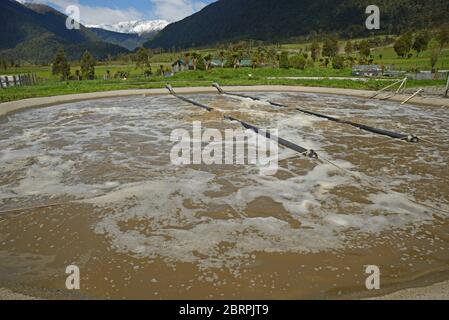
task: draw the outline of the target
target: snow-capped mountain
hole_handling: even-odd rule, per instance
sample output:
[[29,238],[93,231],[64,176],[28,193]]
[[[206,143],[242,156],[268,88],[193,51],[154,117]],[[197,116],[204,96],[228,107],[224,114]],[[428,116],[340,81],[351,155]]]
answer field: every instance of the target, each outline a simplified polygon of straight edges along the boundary
[[138,20],[134,21],[128,21],[120,22],[116,24],[108,25],[110,24],[90,25],[86,26],[89,28],[100,28],[105,30],[123,33],[130,34],[138,34],[140,35],[146,33],[150,33],[155,31],[159,31],[166,27],[169,23],[164,20]]

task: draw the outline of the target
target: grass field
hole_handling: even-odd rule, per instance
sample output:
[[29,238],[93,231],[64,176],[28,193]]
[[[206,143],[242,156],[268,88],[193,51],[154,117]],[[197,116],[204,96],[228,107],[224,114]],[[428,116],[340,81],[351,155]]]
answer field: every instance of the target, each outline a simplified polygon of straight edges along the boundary
[[[431,70],[430,61],[430,50],[426,50],[417,56],[417,51],[410,51],[414,55],[410,58],[404,59],[397,56],[392,45],[384,47],[380,47],[372,49],[371,54],[374,59],[374,63],[379,64],[389,65],[398,70],[405,70],[405,71],[413,69],[424,70]],[[436,65],[436,69],[441,70],[449,70],[449,48],[444,48],[441,53],[439,60]],[[309,42],[305,44],[285,44],[280,47],[284,50],[287,50],[293,52],[303,50],[311,45]],[[339,41],[340,54],[344,54],[344,48],[347,41]],[[358,42],[363,39],[357,39]]]
[[[52,75],[50,66],[29,66],[0,70],[1,75],[35,73],[42,79],[41,83],[35,86],[19,87],[12,87],[0,90],[0,102],[17,100],[27,98],[60,95],[64,94],[139,88],[163,88],[169,81],[174,87],[189,86],[209,86],[213,82],[218,82],[224,85],[291,85],[314,86],[378,90],[392,82],[370,80],[362,82],[347,80],[309,80],[267,79],[271,77],[351,77],[351,68],[335,69],[328,67],[314,67],[303,70],[293,69],[261,68],[256,69],[248,68],[233,69],[229,68],[216,68],[209,71],[186,71],[167,78],[154,75],[148,78],[144,77],[141,69],[137,69],[134,64],[115,61],[107,63],[99,62],[95,69],[96,75],[96,80],[86,81],[59,81],[57,76]],[[397,56],[393,48],[391,46],[372,49],[372,55],[376,63],[393,66],[398,70],[408,70],[413,69],[430,70],[429,56],[431,51],[426,51],[416,57],[416,53],[410,59],[402,59]],[[156,74],[162,64],[165,67],[182,55],[181,53],[165,53],[155,55],[151,58],[153,74]],[[444,85],[445,81],[409,81],[408,87],[440,86]],[[437,65],[437,69],[449,69],[449,48],[444,48]],[[128,80],[113,79],[109,80],[102,80],[109,70],[112,77],[117,71],[125,71],[130,75]],[[294,51],[305,48],[308,44],[286,44],[281,46],[282,50]],[[197,50],[203,54],[215,52],[210,49]],[[71,68],[72,74],[81,68],[75,64]],[[340,42],[340,48],[344,47],[344,42]]]
[[[80,81],[66,81],[50,80],[34,86],[22,87],[12,87],[0,90],[0,102],[12,101],[26,98],[50,96],[67,94],[128,89],[138,89],[163,88],[167,83],[171,83],[174,87],[210,86],[214,82],[218,82],[223,85],[281,85],[314,86],[377,90],[391,83],[391,81],[381,81],[369,80],[365,82],[346,80],[286,80],[282,79],[270,80],[266,77],[299,76],[347,76],[351,73],[349,69],[339,70],[324,69],[288,70],[267,68],[263,69],[255,69],[243,68],[241,69],[215,69],[208,71],[191,71],[179,73],[172,77],[165,78],[160,76],[148,78],[137,77],[126,80],[102,80]],[[413,87],[433,85],[444,85],[446,81],[409,81],[408,86]]]
[[[373,50],[373,54],[376,62],[394,66],[395,69],[400,70],[407,70],[411,68],[422,70],[430,70],[430,51],[426,51],[417,56],[415,52],[412,58],[406,59],[399,59],[391,46],[387,48],[381,48]],[[447,48],[442,50],[440,58],[436,65],[436,69],[441,70],[449,70],[449,48]],[[382,54],[382,59],[378,57]]]
[[[95,74],[98,79],[103,79],[103,76],[107,74],[107,70],[109,70],[112,76],[118,71],[125,71],[129,73],[131,78],[141,77],[142,73],[142,70],[136,68],[135,64],[125,64],[117,62],[110,62],[112,63],[107,65],[103,64],[97,65],[95,68]],[[51,70],[51,66],[25,66],[27,67],[11,68],[4,70],[0,70],[0,75],[10,75],[19,74],[36,73],[38,77],[47,80],[58,80],[58,76],[53,76]],[[151,65],[153,72],[157,71],[161,65],[167,66],[172,64],[160,62]],[[75,71],[80,69],[80,67],[74,64],[71,68],[71,73],[75,75]]]

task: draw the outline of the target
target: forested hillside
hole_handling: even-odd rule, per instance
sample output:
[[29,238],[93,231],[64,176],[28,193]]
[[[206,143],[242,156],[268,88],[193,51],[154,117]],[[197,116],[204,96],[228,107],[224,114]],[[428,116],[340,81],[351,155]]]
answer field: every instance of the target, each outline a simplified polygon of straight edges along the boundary
[[67,17],[61,13],[45,5],[30,4],[24,5],[12,0],[2,0],[0,3],[0,21],[2,21],[2,26],[0,29],[0,55],[13,58],[16,60],[25,60],[34,63],[48,62],[52,59],[58,47],[63,46],[70,59],[78,60],[86,49],[88,50],[98,59],[123,52],[128,52],[125,48],[119,46],[104,42],[88,29],[83,26],[78,30],[68,30],[65,25]]
[[[184,48],[209,45],[232,40],[249,39],[276,42],[302,36],[306,37],[312,34],[332,33],[344,37],[359,37],[371,34],[365,27],[364,23],[366,19],[365,8],[373,2],[365,0],[220,0],[206,7],[199,12],[178,22],[169,25],[152,40],[146,43],[146,47],[157,48]],[[381,9],[381,30],[376,33],[401,33],[407,30],[434,27],[438,26],[449,21],[449,0],[379,0],[375,2]]]

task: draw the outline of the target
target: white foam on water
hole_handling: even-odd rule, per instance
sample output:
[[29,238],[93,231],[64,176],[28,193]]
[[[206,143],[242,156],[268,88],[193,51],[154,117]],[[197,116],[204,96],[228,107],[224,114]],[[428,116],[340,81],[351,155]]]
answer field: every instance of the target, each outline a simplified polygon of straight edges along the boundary
[[[258,107],[271,107],[271,105],[268,101],[264,100],[254,100],[250,98],[243,97],[230,95],[226,95],[226,96],[236,100],[238,100],[241,102],[239,106],[240,108],[253,109],[257,108]],[[245,92],[241,94],[245,95]]]
[[[286,181],[255,175],[248,177],[255,180],[257,184],[247,181],[248,186],[241,188],[231,195],[210,197],[205,194],[211,191],[219,191],[220,187],[214,181],[215,175],[193,170],[182,171],[176,178],[170,177],[165,179],[121,186],[119,189],[105,196],[86,201],[100,207],[114,208],[114,213],[106,216],[97,225],[95,230],[108,236],[117,250],[151,258],[162,257],[168,262],[195,262],[202,268],[217,267],[236,267],[249,260],[251,252],[309,252],[338,247],[342,243],[336,243],[332,230],[321,225],[308,216],[314,207],[320,208],[319,198],[324,196],[328,190],[342,182],[342,177],[330,177],[327,173],[327,167],[316,168],[303,177],[296,177]],[[245,217],[245,210],[250,202],[268,194],[275,201],[283,204],[286,209],[306,226],[315,228],[313,232],[292,228],[288,222],[272,217]],[[228,205],[239,213],[239,218],[215,219],[197,215],[216,205]],[[151,235],[135,230],[121,230],[119,224],[131,220],[144,221],[145,225],[150,225]],[[185,206],[186,199],[195,204],[198,208],[192,209]],[[231,248],[224,251],[219,246],[224,243],[231,244]]]
[[309,127],[313,128],[315,126],[317,122],[326,121],[328,121],[327,120],[315,117],[302,114],[303,113],[298,113],[298,114],[282,119],[279,123],[280,126],[286,125],[292,127],[300,128],[303,127]]
[[[359,245],[349,237],[361,233],[376,234],[386,230],[429,222],[433,218],[427,209],[409,200],[411,196],[389,191],[399,183],[417,182],[421,179],[440,179],[437,173],[428,172],[425,176],[417,174],[395,174],[401,159],[391,158],[374,181],[384,192],[365,194],[367,187],[330,164],[307,160],[298,163],[287,159],[298,154],[281,147],[279,158],[288,161],[281,170],[289,176],[261,176],[252,166],[234,166],[226,168],[175,166],[170,163],[169,154],[172,144],[169,139],[171,131],[178,128],[191,129],[192,124],[184,120],[203,111],[170,97],[134,97],[89,101],[21,112],[10,116],[0,135],[0,175],[6,176],[16,172],[20,177],[11,182],[0,182],[0,207],[10,199],[18,199],[31,204],[38,199],[58,196],[79,199],[93,206],[98,216],[98,221],[93,227],[96,232],[106,236],[115,250],[148,259],[161,258],[170,263],[184,262],[195,263],[201,268],[222,267],[236,268],[252,261],[254,252],[315,252]],[[341,167],[364,179],[371,178],[349,161],[324,150],[332,146],[342,147],[341,156],[355,152],[363,152],[373,157],[378,156],[368,149],[357,149],[337,143],[333,137],[364,138],[373,135],[348,130],[345,126],[334,125],[335,132],[326,132],[320,125],[324,120],[301,114],[293,110],[270,110],[266,103],[236,99],[235,111],[245,112],[255,125],[279,129],[279,136],[309,149],[314,149]],[[290,105],[299,104],[338,116],[365,117],[371,121],[379,121],[379,113],[391,122],[424,134],[431,124],[435,133],[447,136],[449,131],[443,120],[449,119],[448,113],[440,115],[417,107],[398,110],[398,104],[369,102],[353,98],[299,94],[266,94],[262,96],[276,102],[286,98]],[[447,155],[447,150],[434,150],[431,154],[423,145],[417,145],[417,158],[439,166]],[[262,198],[272,199],[272,215],[248,216],[248,207]],[[360,191],[361,204],[336,195],[335,191],[350,187]],[[215,99],[210,95],[197,95],[192,100]],[[279,208],[288,213],[288,218],[278,214]],[[225,127],[238,127],[234,123],[224,122]],[[413,124],[416,119],[421,120],[419,125]]]

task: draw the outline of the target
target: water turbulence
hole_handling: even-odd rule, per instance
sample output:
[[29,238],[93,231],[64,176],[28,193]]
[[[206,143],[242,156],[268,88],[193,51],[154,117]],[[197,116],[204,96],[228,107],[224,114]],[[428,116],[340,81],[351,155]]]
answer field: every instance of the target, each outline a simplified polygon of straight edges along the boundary
[[[0,285],[23,286],[36,289],[37,294],[53,297],[64,287],[65,267],[70,264],[79,265],[82,275],[80,294],[89,297],[132,298],[294,298],[333,297],[356,294],[365,290],[365,265],[378,265],[382,271],[382,284],[386,287],[402,286],[425,277],[435,277],[449,271],[448,207],[449,195],[448,147],[446,143],[435,145],[394,141],[344,125],[299,113],[294,107],[299,103],[310,110],[393,131],[408,132],[437,141],[447,141],[449,114],[447,110],[344,97],[293,93],[254,93],[263,98],[284,103],[293,108],[277,109],[262,101],[214,95],[193,95],[188,97],[220,110],[211,113],[169,96],[120,98],[80,102],[15,113],[0,121]],[[260,175],[257,167],[249,165],[175,165],[170,162],[171,131],[181,128],[192,131],[192,121],[201,121],[203,126],[220,130],[239,127],[238,123],[222,120],[223,113],[265,128],[278,128],[280,137],[314,150],[340,167],[299,156],[289,149],[280,148],[279,171],[273,176]]]

